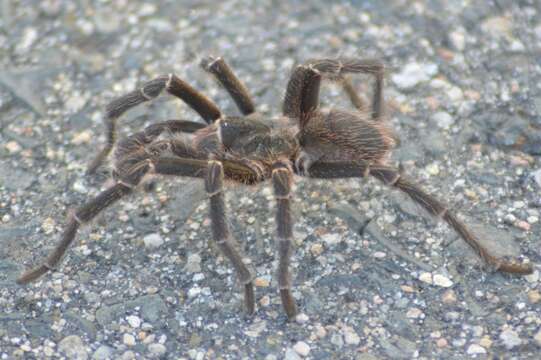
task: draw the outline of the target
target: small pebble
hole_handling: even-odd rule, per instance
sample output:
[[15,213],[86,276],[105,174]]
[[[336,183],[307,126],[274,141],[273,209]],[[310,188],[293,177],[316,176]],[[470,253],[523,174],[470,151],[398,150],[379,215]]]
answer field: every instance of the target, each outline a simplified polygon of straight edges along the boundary
[[145,247],[149,248],[153,248],[161,246],[164,242],[164,240],[160,234],[156,233],[152,233],[145,236],[144,236],[143,240]]
[[308,355],[310,351],[310,346],[306,343],[302,341],[300,341],[296,343],[293,348],[297,353],[303,357],[309,356]]
[[316,243],[310,247],[310,252],[311,252],[313,256],[318,256],[323,252],[324,248],[322,244]]
[[416,290],[412,287],[408,285],[402,285],[400,286],[403,291],[407,293],[414,293],[415,291]]
[[75,134],[71,140],[72,144],[76,145],[89,144],[92,139],[93,133],[89,130],[85,130],[83,131]]
[[392,79],[395,84],[400,88],[405,90],[410,89],[422,82],[430,80],[433,76],[437,74],[438,70],[438,65],[431,63],[419,63],[413,62],[405,65],[403,69],[398,73],[392,75]]
[[88,354],[84,344],[82,340],[79,336],[71,335],[64,338],[59,342],[58,346],[58,350],[63,353],[69,358],[74,358],[84,360],[88,358]]
[[147,346],[150,352],[156,355],[160,356],[165,354],[167,350],[166,346],[162,344],[158,343],[153,343]]
[[528,298],[530,302],[530,303],[534,304],[539,302],[541,299],[541,295],[538,290],[532,290],[528,292]]
[[485,348],[485,349],[489,349],[492,345],[492,341],[488,335],[486,336],[485,336],[479,341],[479,345]]
[[411,308],[407,311],[406,316],[409,318],[415,319],[424,317],[424,313],[420,309],[416,308]]
[[438,175],[440,171],[439,166],[439,165],[435,163],[432,163],[427,166],[426,167],[427,172],[431,175],[433,176]]
[[525,231],[529,231],[531,229],[531,225],[527,222],[523,220],[519,220],[514,223],[514,226]]
[[[43,349],[43,353],[48,357],[52,357],[54,354],[54,349],[48,346],[45,346]],[[94,359],[99,360],[103,359],[104,360],[107,358],[111,357],[110,356],[102,357],[101,359],[94,356],[96,355],[94,353],[93,357]],[[98,349],[99,351],[99,348]]]
[[455,121],[454,120],[454,119],[450,114],[446,112],[441,111],[432,115],[432,119],[437,125],[439,127],[443,129],[449,129],[451,125],[453,125]]
[[449,305],[455,303],[457,300],[455,292],[452,290],[448,290],[444,292],[442,296],[442,302]]
[[503,343],[505,347],[509,350],[513,348],[522,344],[522,341],[517,332],[512,329],[507,329],[503,331],[502,331],[499,336],[500,339]]
[[129,323],[132,328],[138,328],[141,324],[141,319],[138,317],[134,315],[133,315],[126,317],[127,322]]
[[41,225],[42,228],[47,235],[52,233],[53,232],[56,225],[55,221],[53,218],[49,217],[44,220]]
[[187,294],[189,298],[193,298],[198,296],[201,292],[201,288],[199,286],[195,286],[189,289]]
[[442,287],[449,287],[453,286],[453,282],[448,278],[440,274],[437,274],[433,276],[433,281],[435,285]]
[[254,285],[257,287],[268,287],[270,284],[270,280],[267,278],[261,277],[257,277],[254,281]]
[[463,51],[464,50],[466,41],[465,40],[466,37],[464,31],[460,30],[454,30],[456,31],[452,31],[449,35],[449,39],[455,50],[459,51]]
[[440,348],[444,348],[448,346],[448,343],[446,339],[445,338],[441,338],[436,341],[436,344],[439,349]]
[[111,359],[113,356],[113,351],[114,351],[111,347],[104,345],[100,345],[93,354],[92,357],[93,360],[102,360]]
[[327,334],[327,333],[326,329],[322,326],[320,325],[316,325],[315,328],[315,332],[316,336],[320,339],[324,338]]
[[432,274],[427,272],[426,272],[419,274],[419,280],[428,284],[432,284],[433,282]]
[[292,348],[288,348],[285,353],[284,360],[300,360],[301,358],[296,351]]
[[486,349],[481,346],[476,344],[472,344],[468,347],[467,352],[467,354],[471,355],[482,354],[486,354]]
[[297,323],[302,324],[307,323],[309,321],[309,317],[304,313],[299,313],[296,317],[295,319]]
[[331,343],[339,348],[340,348],[344,345],[344,341],[342,335],[338,333],[335,333],[331,335],[330,341]]
[[126,351],[125,351],[120,358],[122,360],[131,360],[136,359],[136,356],[134,352],[130,350]]
[[188,272],[191,273],[197,273],[201,272],[201,260],[202,260],[200,255],[196,253],[193,253],[189,255],[184,269]]
[[267,306],[269,306],[271,301],[270,297],[268,295],[264,295],[259,301],[259,304],[264,307]]
[[343,333],[344,335],[344,340],[346,344],[351,345],[357,345],[359,344],[361,339],[360,338],[353,328],[347,327],[349,328],[344,329]]
[[123,337],[123,343],[128,346],[133,346],[136,344],[136,340],[134,336],[131,334],[124,334]]
[[539,330],[534,337],[535,342],[536,340],[537,345],[541,347],[541,330]]
[[541,187],[541,169],[539,169],[531,173],[532,177],[539,187]]
[[535,271],[531,274],[525,276],[525,279],[530,283],[536,283],[539,279],[539,271],[537,270],[533,270]]
[[322,240],[329,246],[335,245],[339,243],[342,239],[340,235],[335,233],[333,234],[326,234],[322,235]]
[[4,145],[10,154],[14,154],[19,152],[21,151],[21,147],[17,142],[13,141],[9,141]]

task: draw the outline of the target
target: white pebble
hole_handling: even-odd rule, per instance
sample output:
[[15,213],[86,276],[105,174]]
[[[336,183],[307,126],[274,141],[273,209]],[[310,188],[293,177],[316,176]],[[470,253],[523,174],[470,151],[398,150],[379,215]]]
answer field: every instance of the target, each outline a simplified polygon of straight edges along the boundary
[[351,345],[358,345],[360,342],[360,338],[357,334],[354,329],[350,328],[349,328],[345,331],[344,332],[344,340],[346,344]]
[[167,349],[166,349],[165,345],[157,343],[153,343],[148,346],[149,351],[154,354],[158,355],[162,355],[166,353]]
[[481,346],[477,344],[472,344],[468,347],[467,352],[469,355],[482,354],[486,354],[486,349]]
[[296,322],[300,324],[301,324],[305,323],[309,321],[309,317],[304,313],[299,313],[296,317]]
[[440,128],[445,129],[449,129],[449,128],[453,123],[454,125],[454,119],[449,113],[442,111],[438,112],[436,112],[433,116],[432,114],[432,119]]
[[541,330],[539,330],[534,337],[534,339],[539,347],[540,345],[541,347]]
[[322,240],[329,246],[337,244],[341,241],[341,237],[339,234],[333,233],[335,234],[325,234],[322,236]]
[[465,47],[465,35],[464,31],[460,30],[455,30],[449,34],[449,39],[456,50],[461,51],[463,51]]
[[187,262],[185,266],[185,270],[188,272],[193,273],[197,273],[201,272],[201,265],[200,267],[201,262],[201,258],[199,254],[195,253],[188,255],[188,257]]
[[532,173],[533,178],[536,183],[541,187],[541,169],[540,169],[533,172]]
[[124,334],[123,337],[123,343],[126,345],[130,346],[134,346],[135,344],[135,337],[131,334]]
[[301,359],[299,355],[298,355],[294,349],[290,348],[288,348],[285,353],[284,360],[299,360]]
[[433,283],[432,274],[427,272],[424,272],[419,275],[419,280],[428,284],[432,284]]
[[507,349],[511,349],[522,344],[522,341],[517,332],[511,329],[507,329],[501,332],[499,336],[499,337],[502,341],[504,345]]
[[454,283],[448,278],[442,275],[438,274],[437,274],[433,276],[433,281],[435,285],[443,287],[449,287],[453,286]]
[[298,354],[304,357],[305,357],[309,354],[310,350],[310,346],[306,343],[302,341],[300,341],[296,343],[293,348],[297,353]]
[[536,270],[531,274],[525,276],[525,277],[528,282],[533,283],[537,282],[539,279],[539,272],[540,271]]
[[424,317],[424,314],[420,309],[416,308],[411,308],[407,311],[406,316],[409,318],[413,318],[415,319]]
[[145,247],[149,248],[153,248],[161,246],[164,242],[164,240],[160,234],[156,233],[146,235],[143,239],[143,240]]
[[197,286],[196,286],[194,287],[193,287],[189,290],[187,295],[188,295],[189,298],[193,298],[197,296],[201,293],[201,288]]
[[129,323],[132,328],[138,328],[141,324],[141,319],[138,317],[134,315],[133,315],[126,317],[127,322]]
[[409,89],[413,87],[422,82],[430,80],[438,71],[438,65],[430,63],[422,64],[413,62],[405,65],[401,72],[394,75],[392,77],[393,82],[401,89]]
[[14,154],[22,150],[21,146],[16,142],[14,141],[9,141],[4,145],[10,154]]
[[71,335],[64,338],[59,342],[58,347],[59,351],[65,354],[68,358],[87,359],[88,355],[86,348],[81,338],[75,335]]
[[432,163],[428,165],[427,164],[426,168],[427,172],[431,175],[434,176],[438,175],[440,171],[439,166],[437,163]]

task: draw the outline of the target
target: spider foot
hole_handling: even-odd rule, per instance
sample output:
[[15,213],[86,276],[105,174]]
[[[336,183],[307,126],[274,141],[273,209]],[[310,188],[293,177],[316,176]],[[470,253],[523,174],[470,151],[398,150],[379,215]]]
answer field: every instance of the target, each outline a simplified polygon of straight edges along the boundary
[[294,319],[298,312],[295,300],[291,293],[290,289],[281,289],[280,292],[283,307],[288,317],[289,320]]
[[315,158],[304,151],[301,151],[301,152],[295,161],[295,169],[296,173],[302,176],[309,176],[309,170],[313,164],[317,159],[313,159]]
[[254,314],[255,312],[255,296],[254,287],[252,282],[250,282],[244,285],[244,298],[246,315],[250,316]]
[[212,68],[214,64],[222,59],[221,57],[207,56],[200,61],[200,65],[204,70],[208,71]]

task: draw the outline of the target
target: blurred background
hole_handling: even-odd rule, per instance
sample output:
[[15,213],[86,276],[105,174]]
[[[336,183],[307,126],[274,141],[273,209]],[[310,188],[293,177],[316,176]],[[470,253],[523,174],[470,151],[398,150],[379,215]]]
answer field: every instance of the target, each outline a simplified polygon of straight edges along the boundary
[[[386,65],[387,120],[403,140],[392,159],[423,186],[456,209],[493,252],[504,255],[524,255],[537,265],[540,261],[541,171],[541,3],[537,1],[257,1],[58,1],[0,1],[0,358],[77,358],[298,359],[461,358],[465,356],[533,358],[541,346],[541,325],[539,268],[527,278],[516,278],[486,271],[465,244],[445,225],[433,220],[406,198],[373,180],[310,181],[298,178],[294,194],[297,250],[293,264],[295,295],[303,314],[294,322],[286,323],[275,284],[274,205],[269,184],[250,189],[232,186],[228,192],[230,221],[238,241],[256,272],[258,311],[251,320],[242,316],[240,291],[230,267],[208,241],[210,233],[205,194],[199,180],[159,178],[154,187],[117,203],[83,230],[58,271],[25,288],[13,284],[18,273],[44,258],[59,238],[67,214],[109,184],[107,167],[94,177],[84,175],[87,165],[104,143],[103,110],[107,103],[157,75],[173,72],[212,98],[227,115],[239,113],[230,99],[198,66],[202,56],[223,56],[249,88],[261,113],[277,116],[291,67],[314,57],[380,58]],[[200,121],[195,113],[179,101],[165,95],[131,110],[119,122],[123,137],[159,120],[178,118]],[[322,90],[324,106],[350,107],[339,87],[329,84]],[[369,97],[370,78],[359,77],[354,84]]]

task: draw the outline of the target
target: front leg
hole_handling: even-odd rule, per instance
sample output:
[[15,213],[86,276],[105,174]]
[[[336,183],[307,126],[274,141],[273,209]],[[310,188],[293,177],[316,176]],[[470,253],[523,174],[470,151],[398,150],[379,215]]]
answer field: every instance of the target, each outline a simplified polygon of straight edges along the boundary
[[255,298],[253,282],[253,275],[243,262],[242,257],[235,247],[235,242],[230,232],[227,222],[223,192],[223,186],[224,172],[222,163],[218,161],[212,160],[208,162],[207,174],[205,183],[205,187],[210,199],[210,209],[211,225],[213,237],[222,254],[229,259],[235,269],[240,282],[244,285],[244,300],[247,313],[251,315],[255,310]]
[[295,300],[291,292],[291,274],[289,269],[291,257],[293,250],[293,225],[290,206],[290,196],[292,177],[293,173],[288,162],[278,161],[273,166],[272,175],[272,179],[277,206],[276,220],[277,228],[277,238],[279,259],[278,276],[278,281],[282,303],[289,320],[296,316],[297,310]]

